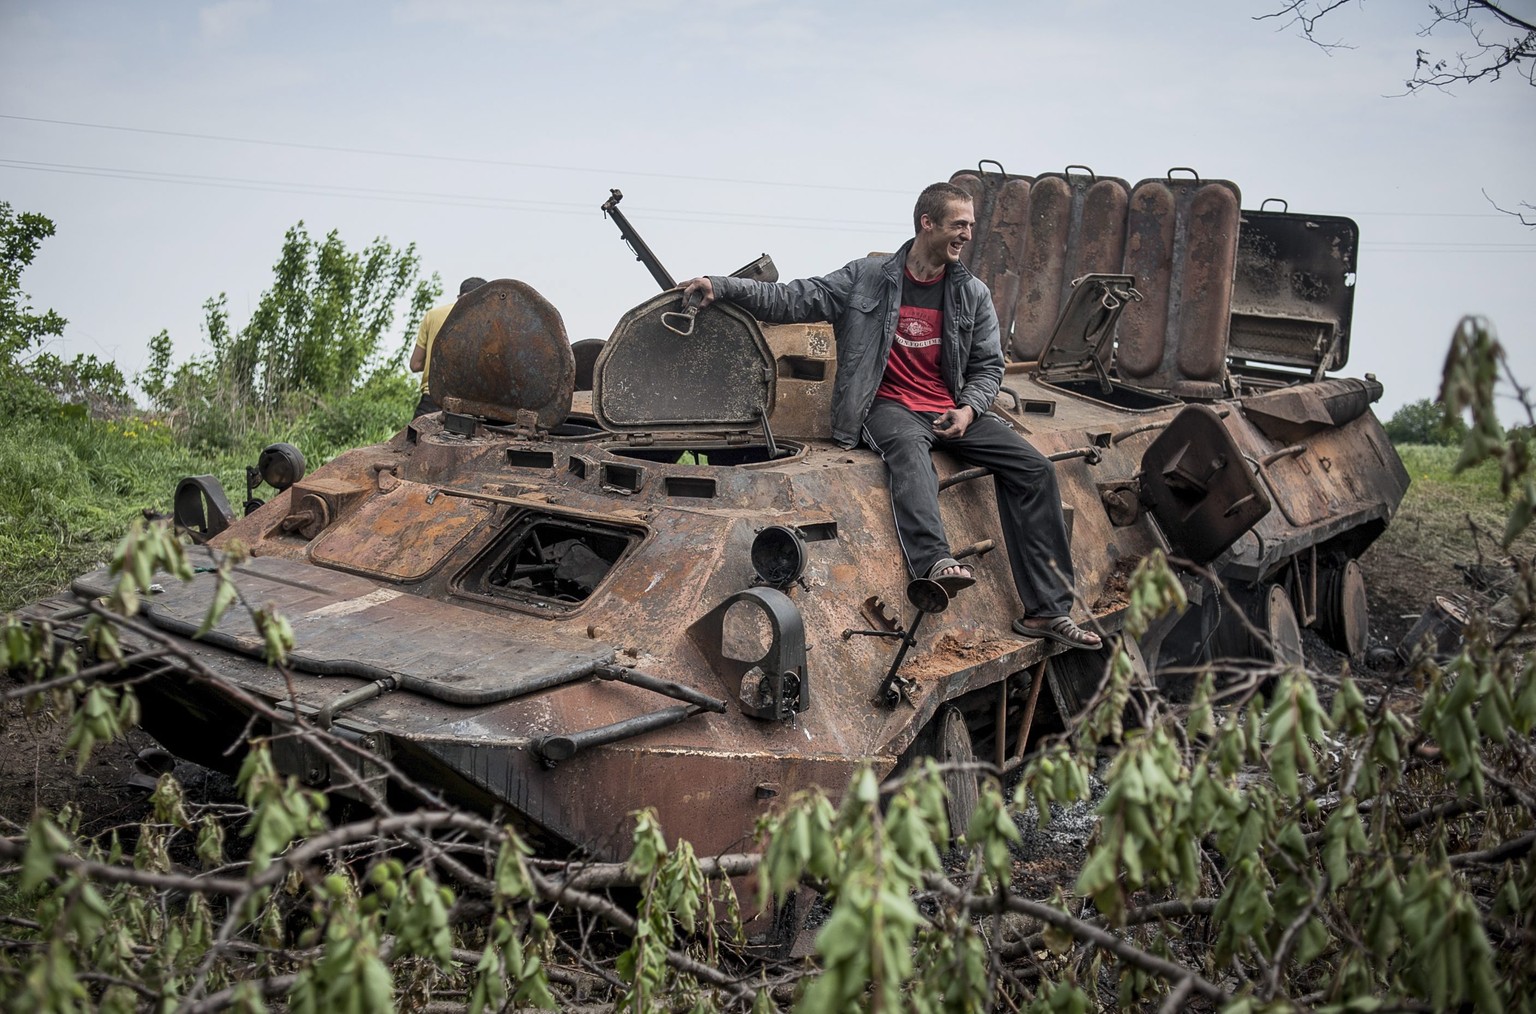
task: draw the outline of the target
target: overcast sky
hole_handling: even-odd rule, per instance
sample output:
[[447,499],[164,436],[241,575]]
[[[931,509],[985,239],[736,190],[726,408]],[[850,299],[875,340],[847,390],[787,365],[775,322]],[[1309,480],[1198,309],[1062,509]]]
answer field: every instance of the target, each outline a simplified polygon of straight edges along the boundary
[[[606,337],[620,316],[655,290],[598,209],[612,186],[625,191],[624,209],[674,276],[727,272],[768,251],[786,278],[826,272],[869,250],[892,249],[909,235],[911,201],[922,186],[988,158],[1030,176],[1076,164],[1135,182],[1181,165],[1238,184],[1247,208],[1275,196],[1297,211],[1354,217],[1363,236],[1348,376],[1374,372],[1388,388],[1378,414],[1434,393],[1449,334],[1465,312],[1490,316],[1526,384],[1535,384],[1536,232],[1489,206],[1536,202],[1536,90],[1517,78],[1397,98],[1419,47],[1451,54],[1463,40],[1447,30],[1420,39],[1429,7],[1414,0],[1361,2],[1331,14],[1322,33],[1354,47],[1324,53],[1275,21],[1252,20],[1282,0],[919,2],[596,0],[404,0],[388,3],[227,0],[206,4],[0,0],[0,201],[51,217],[58,228],[22,281],[36,308],[54,308],[70,320],[58,353],[90,352],[117,361],[130,376],[143,365],[147,339],[167,327],[182,358],[202,349],[201,303],[224,291],[237,327],[269,283],[285,229],[302,219],[315,237],[334,229],[354,248],[378,236],[415,247],[450,292],[465,275],[518,278],[538,288],[562,313],[570,338]],[[1511,0],[1510,9],[1536,20],[1536,0]]]

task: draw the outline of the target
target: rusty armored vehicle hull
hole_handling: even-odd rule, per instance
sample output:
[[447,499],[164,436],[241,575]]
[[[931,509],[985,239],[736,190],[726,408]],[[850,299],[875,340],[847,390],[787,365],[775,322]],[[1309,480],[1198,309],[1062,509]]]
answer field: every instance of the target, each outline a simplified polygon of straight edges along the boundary
[[[264,700],[293,721],[325,726],[362,747],[345,772],[292,737],[274,740],[278,762],[310,784],[345,794],[357,774],[388,784],[381,761],[455,804],[511,815],[549,845],[611,860],[628,853],[628,813],[645,806],[705,855],[749,849],[755,818],[782,796],[815,785],[836,793],[861,764],[886,773],[915,754],[1002,760],[1019,751],[1040,688],[1066,714],[1092,695],[1108,654],[1074,652],[1009,633],[1020,608],[1001,552],[990,479],[938,455],[942,510],[952,545],[976,563],[978,583],[951,600],[903,571],[880,458],[830,441],[828,408],[838,360],[827,325],[763,326],[729,304],[690,314],[667,292],[630,311],[604,345],[570,348],[556,311],[529,287],[509,279],[462,297],[436,340],[431,368],[443,412],[419,418],[387,443],[343,454],[237,520],[204,480],[187,480],[178,496],[178,517],[211,552],[240,541],[252,555],[234,571],[245,598],[286,615],[298,645],[285,672],[265,666],[250,618],[234,610],[206,637],[192,638],[213,593],[210,573],[151,597],[145,614],[222,680],[164,670],[140,686],[145,726],[174,753],[215,766],[238,763],[238,741],[283,723],[253,716],[242,695]],[[1304,625],[1356,656],[1366,647],[1365,588],[1356,559],[1391,519],[1409,479],[1369,406],[1381,392],[1375,381],[1329,377],[1347,363],[1356,248],[1353,222],[1277,211],[1243,212],[1235,185],[1180,176],[1135,184],[1079,172],[1020,177],[997,170],[955,175],[975,195],[980,227],[966,257],[994,293],[1011,363],[994,410],[1055,460],[1073,548],[1079,619],[1116,634],[1129,570],[1154,549],[1175,559],[1192,604],[1131,646],[1149,668],[1298,651]],[[105,572],[78,579],[76,597],[102,594]]]

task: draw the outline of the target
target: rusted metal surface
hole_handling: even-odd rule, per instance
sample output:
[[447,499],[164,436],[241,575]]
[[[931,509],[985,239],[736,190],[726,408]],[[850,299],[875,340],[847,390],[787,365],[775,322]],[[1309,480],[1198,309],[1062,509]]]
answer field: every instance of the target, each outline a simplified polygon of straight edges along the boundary
[[679,311],[682,300],[678,293],[662,293],[624,315],[595,363],[592,409],[599,422],[609,429],[749,427],[759,425],[774,400],[776,374],[773,357],[755,320],[732,304],[717,303],[699,313],[690,334],[682,337],[663,323],[662,316]]
[[1119,317],[1131,303],[1141,299],[1130,275],[1089,274],[1081,277],[1071,288],[1047,342],[1038,352],[1036,373],[1049,382],[1056,383],[1084,380],[1096,380],[1103,395],[1111,392],[1111,382],[1107,372],[1110,355],[1109,346]]
[[1032,182],[1025,178],[1013,178],[1002,182],[992,203],[984,236],[973,239],[972,246],[975,250],[970,266],[977,276],[986,281],[991,290],[1002,335],[1011,334],[1014,325],[1015,309],[1019,299],[1021,277],[1025,277],[1026,234],[1031,208]]
[[174,512],[179,530],[187,532],[195,542],[201,543],[223,532],[234,520],[235,514],[222,487],[212,475],[187,476],[180,481],[173,495]]
[[1141,180],[1131,193],[1124,272],[1133,276],[1147,298],[1120,321],[1118,367],[1130,382],[1183,396],[1218,397],[1223,393],[1234,264],[1240,223],[1239,192],[1229,181],[1171,178]]
[[967,252],[967,265],[991,288],[1001,328],[1014,359],[1027,362],[1036,359],[1048,341],[1077,278],[1090,273],[1119,273],[1123,261],[1129,186],[1123,179],[1100,177],[1084,167],[1075,166],[1062,173],[1046,173],[1036,177],[990,172],[958,173],[950,180],[973,194],[979,225]]
[[1268,436],[1283,441],[1303,440],[1312,434],[1347,423],[1369,411],[1369,406],[1381,397],[1382,387],[1373,377],[1364,380],[1337,379],[1273,391],[1245,399],[1241,402],[1243,414]]
[[1256,470],[1277,509],[1253,527],[1250,546],[1240,541],[1232,567],[1249,581],[1273,571],[1280,563],[1303,548],[1357,531],[1366,543],[1351,547],[1355,556],[1381,529],[1368,523],[1388,520],[1408,488],[1409,477],[1374,415],[1367,412],[1346,423],[1313,433],[1301,444],[1288,444],[1265,435],[1241,413],[1231,413],[1224,422],[1237,441],[1259,465]]
[[1279,584],[1268,585],[1263,599],[1262,628],[1267,636],[1266,642],[1256,646],[1257,650],[1267,652],[1274,661],[1286,665],[1301,665],[1304,660],[1301,638],[1301,628],[1289,593]]
[[1016,306],[1012,348],[1015,358],[1026,361],[1037,357],[1044,348],[1071,293],[1072,281],[1090,273],[1120,273],[1124,250],[1124,240],[1128,201],[1128,184],[1118,179],[1066,173],[1041,175],[1031,192],[1021,282]]
[[519,280],[503,279],[488,283],[458,298],[433,343],[430,371],[434,396],[447,409],[506,422],[514,421],[520,411],[534,412],[543,427],[557,426],[569,414],[575,378],[575,362],[560,314],[535,289]]
[[1242,213],[1232,301],[1231,355],[1253,361],[1326,370],[1340,370],[1347,364],[1358,244],[1358,226],[1348,218],[1306,215],[1260,209]]
[[[680,310],[677,294],[661,294],[627,314],[593,361],[592,393],[574,397],[576,363],[554,310],[522,283],[501,281],[462,298],[434,346],[432,382],[443,403],[485,418],[450,427],[442,413],[421,417],[388,443],[343,454],[214,537],[215,548],[240,540],[256,555],[235,572],[250,601],[269,602],[291,620],[298,643],[289,675],[266,668],[254,626],[235,612],[186,650],[234,686],[354,739],[456,804],[513,813],[542,843],[612,860],[627,855],[631,812],[654,806],[668,832],[709,853],[750,847],[753,822],[780,798],[815,785],[835,794],[862,763],[883,775],[920,752],[959,751],[962,731],[990,757],[1016,755],[1029,733],[1024,692],[1046,687],[1067,714],[1091,699],[1109,654],[1074,653],[1009,630],[1021,610],[1004,553],[973,556],[978,581],[940,609],[913,604],[879,456],[831,444],[828,420],[837,349],[826,325],[764,326],[719,303],[698,314],[686,338],[664,328],[659,316]],[[1126,576],[1155,548],[1202,563],[1180,573],[1192,604],[1129,646],[1150,665],[1209,662],[1214,643],[1248,655],[1258,649],[1223,625],[1216,574],[1289,652],[1303,621],[1352,652],[1369,624],[1356,559],[1394,513],[1408,478],[1369,407],[1381,390],[1372,380],[1300,382],[1228,358],[1225,328],[1266,284],[1320,274],[1313,251],[1288,217],[1253,235],[1281,236],[1263,270],[1250,242],[1242,301],[1230,301],[1237,260],[1237,188],[1220,181],[1147,180],[1132,193],[1122,180],[1073,171],[1020,177],[991,162],[953,178],[976,197],[979,225],[967,256],[1013,323],[1014,355],[1040,356],[1082,272],[1131,275],[1143,299],[1123,305],[1117,351],[1086,294],[1051,370],[1011,365],[993,410],[1053,460],[1070,533],[1079,617],[1114,635],[1127,604]],[[229,748],[251,718],[222,684],[163,674],[140,686],[148,728],[176,751],[213,765],[239,763]],[[1001,544],[993,484],[942,453],[935,455],[942,518],[952,547]],[[151,598],[149,617],[189,639],[212,593],[211,575]],[[1343,320],[1348,314],[1304,283],[1305,294],[1272,302],[1282,318]],[[284,755],[281,762],[319,787],[338,787],[323,758]],[[76,584],[85,599],[106,589],[103,572]],[[876,700],[893,670],[899,703]],[[793,567],[763,561],[776,545]]]
[[486,522],[491,513],[486,504],[463,499],[431,496],[435,486],[399,481],[391,489],[373,497],[345,519],[331,526],[310,550],[311,559],[318,564],[395,582],[406,583],[422,580],[447,559],[454,549]]
[[593,376],[597,359],[605,344],[605,339],[589,338],[574,342],[571,347],[575,364],[574,392],[591,392],[593,384]]
[[[289,619],[297,645],[289,660],[295,669],[318,676],[398,677],[407,690],[452,704],[476,705],[505,700],[588,676],[614,656],[614,648],[600,642],[547,633],[535,644],[483,614],[450,603],[423,599],[355,577],[286,560],[256,558],[236,568],[240,586],[253,600],[263,602]],[[144,612],[155,625],[183,636],[198,630],[213,598],[217,576],[205,572],[187,583],[171,586],[148,602]],[[230,610],[200,641],[258,658],[266,646],[251,617],[242,610]],[[104,571],[77,580],[75,592],[88,596],[107,595],[112,585]]]
[[837,368],[833,335],[829,324],[763,325],[762,332],[771,352],[776,376],[776,387],[770,417],[775,432],[790,434],[803,439],[831,439],[831,399]]
[[1366,585],[1362,569],[1356,560],[1349,559],[1341,566],[1334,567],[1324,577],[1318,605],[1318,630],[1330,643],[1352,659],[1358,660],[1364,657],[1369,635],[1369,608]]
[[1205,405],[1187,405],[1151,445],[1143,458],[1142,496],[1177,554],[1198,564],[1216,558],[1269,512],[1272,505],[1262,483],[1254,476],[1242,452],[1214,411]]
[[971,737],[964,714],[955,706],[945,705],[936,718],[934,754],[936,761],[947,768],[944,777],[946,792],[945,805],[946,815],[952,834],[963,834],[970,822],[978,803],[978,788],[976,778],[966,767],[976,760]]

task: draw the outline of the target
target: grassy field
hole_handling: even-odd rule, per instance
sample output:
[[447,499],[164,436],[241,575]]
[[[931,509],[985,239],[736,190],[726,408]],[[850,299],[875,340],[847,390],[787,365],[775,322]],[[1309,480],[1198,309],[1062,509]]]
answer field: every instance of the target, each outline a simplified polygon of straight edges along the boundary
[[261,447],[277,439],[298,445],[312,469],[345,449],[385,439],[408,421],[415,398],[414,384],[406,377],[367,387],[330,405],[317,405],[279,432],[250,435],[233,448],[199,451],[173,435],[167,423],[155,418],[93,419],[65,412],[41,413],[11,422],[0,431],[0,613],[62,588],[74,577],[102,563],[132,521],[147,509],[169,514],[176,482],[186,475],[213,474],[221,481],[236,511],[244,499],[246,466],[255,464]]
[[1373,626],[1383,630],[1392,627],[1391,620],[1419,614],[1439,594],[1456,593],[1466,587],[1454,564],[1493,563],[1511,555],[1531,558],[1536,552],[1536,532],[1528,530],[1507,552],[1499,546],[1508,511],[1500,492],[1498,468],[1490,462],[1457,474],[1452,473],[1460,448],[1443,446],[1401,445],[1397,447],[1412,480],[1408,493],[1384,535],[1369,549],[1362,560],[1373,601]]

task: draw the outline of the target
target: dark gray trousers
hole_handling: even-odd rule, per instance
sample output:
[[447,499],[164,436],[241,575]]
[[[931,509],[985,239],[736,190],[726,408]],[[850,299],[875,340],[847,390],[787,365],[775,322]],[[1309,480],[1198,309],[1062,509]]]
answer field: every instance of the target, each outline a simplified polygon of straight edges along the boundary
[[936,447],[969,464],[985,467],[993,471],[998,510],[1013,578],[1027,617],[1049,617],[1069,614],[1072,603],[1073,569],[1053,464],[1005,423],[991,413],[978,416],[960,439],[942,439],[933,432],[932,423],[938,414],[913,412],[895,401],[877,397],[864,423],[864,441],[881,455],[886,464],[897,533],[909,572],[914,576],[925,575],[937,560],[952,555],[939,512],[937,475],[930,453]]

